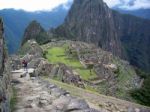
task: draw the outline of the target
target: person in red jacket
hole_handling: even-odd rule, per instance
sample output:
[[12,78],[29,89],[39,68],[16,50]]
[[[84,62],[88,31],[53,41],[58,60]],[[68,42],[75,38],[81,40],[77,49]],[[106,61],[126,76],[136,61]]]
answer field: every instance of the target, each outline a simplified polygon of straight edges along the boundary
[[24,69],[27,73],[27,61],[23,60],[22,64],[23,64]]

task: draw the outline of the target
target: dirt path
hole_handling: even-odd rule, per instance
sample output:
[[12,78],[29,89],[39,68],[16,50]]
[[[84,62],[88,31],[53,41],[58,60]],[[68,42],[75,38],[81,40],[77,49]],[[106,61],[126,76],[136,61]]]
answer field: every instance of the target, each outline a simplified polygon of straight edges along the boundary
[[[99,112],[97,111],[89,108],[88,104],[83,100],[78,98],[73,97],[66,91],[54,85],[49,82],[41,81],[40,79],[34,78],[30,79],[29,75],[28,74],[24,77],[21,78],[19,77],[25,73],[23,70],[19,70],[17,71],[13,71],[13,80],[12,80],[14,84],[13,84],[15,88],[17,91],[17,103],[15,107],[15,112],[69,112],[72,110],[81,110],[78,112]],[[31,70],[30,68],[29,72],[33,72],[32,68]],[[78,111],[73,111],[76,112]]]
[[20,78],[20,75],[23,75],[23,73],[14,73],[13,75],[13,79],[17,81],[16,82],[18,81],[18,85],[17,83],[14,87],[16,88],[17,92],[17,101],[18,101],[15,108],[16,108],[15,112],[44,112],[46,111],[42,109],[44,108],[39,108],[37,105],[38,99],[39,97],[40,99],[41,95],[47,94],[49,93],[44,93],[45,91],[42,92],[42,90],[43,90],[41,85],[38,84],[38,82],[34,82],[27,77],[27,76],[23,78]]
[[58,81],[46,79],[44,77],[44,80],[50,80],[48,81],[52,82],[58,86],[59,86],[68,91],[72,94],[72,95],[77,96],[86,100],[91,106],[91,107],[95,108],[99,110],[107,110],[107,112],[150,112],[150,108],[148,107],[147,107],[137,104],[122,100],[112,97],[98,94],[98,93],[93,92],[86,90],[76,87],[63,83],[62,83]]

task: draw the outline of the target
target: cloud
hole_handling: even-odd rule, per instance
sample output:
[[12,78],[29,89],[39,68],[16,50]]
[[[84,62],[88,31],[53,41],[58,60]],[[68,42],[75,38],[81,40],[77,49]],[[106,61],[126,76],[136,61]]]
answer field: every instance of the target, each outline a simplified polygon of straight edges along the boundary
[[64,9],[69,10],[73,2],[73,0],[67,0],[69,1],[64,4],[63,5]]
[[[63,5],[64,8],[68,10],[69,9],[71,5],[73,0],[0,0],[0,9],[11,8],[18,9],[22,9],[28,11],[35,11],[48,10],[50,11],[60,5]],[[150,8],[150,0],[104,0],[107,4],[109,7],[113,7],[129,10],[141,9],[139,8],[145,9]]]
[[121,3],[121,1],[119,0],[104,0],[104,2],[106,2],[109,7],[113,7]]
[[150,8],[150,0],[104,0],[108,5],[110,7],[115,7],[128,10],[133,10],[140,9],[143,8],[141,9],[146,9]]
[[47,10],[51,10],[56,7],[62,4],[64,4],[64,7],[67,8],[67,3],[71,1],[72,0],[0,0],[0,9],[11,8],[18,9],[22,9],[28,11],[34,11]]

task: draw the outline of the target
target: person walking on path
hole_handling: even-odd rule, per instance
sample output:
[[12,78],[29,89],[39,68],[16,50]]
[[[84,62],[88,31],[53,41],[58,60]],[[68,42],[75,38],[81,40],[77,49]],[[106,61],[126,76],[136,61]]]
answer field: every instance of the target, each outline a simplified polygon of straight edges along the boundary
[[27,61],[23,60],[22,65],[23,63],[24,71],[28,72],[27,67],[28,64]]

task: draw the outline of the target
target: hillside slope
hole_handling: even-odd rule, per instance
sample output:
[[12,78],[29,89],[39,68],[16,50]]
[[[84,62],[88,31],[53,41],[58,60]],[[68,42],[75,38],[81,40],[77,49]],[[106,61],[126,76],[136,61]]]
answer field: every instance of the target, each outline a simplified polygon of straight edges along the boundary
[[[58,81],[50,79],[49,80],[47,79],[43,79],[45,80],[53,83],[57,85],[70,92],[70,94],[71,94],[80,98],[82,98],[86,100],[89,104],[92,107],[99,110],[104,110],[104,109],[108,111],[108,112],[110,111],[114,112],[124,110],[122,111],[127,112],[129,110],[133,110],[130,112],[134,112],[134,111],[133,107],[140,108],[144,108],[140,110],[143,112],[148,112],[150,111],[148,107],[145,107],[135,103],[130,102],[123,100],[118,99],[110,96],[106,96],[101,94],[97,94],[97,93],[86,90],[76,87],[74,87],[70,85],[68,85],[64,83],[62,83]],[[109,104],[110,106],[110,107],[108,106]],[[136,112],[136,108],[135,111]]]

